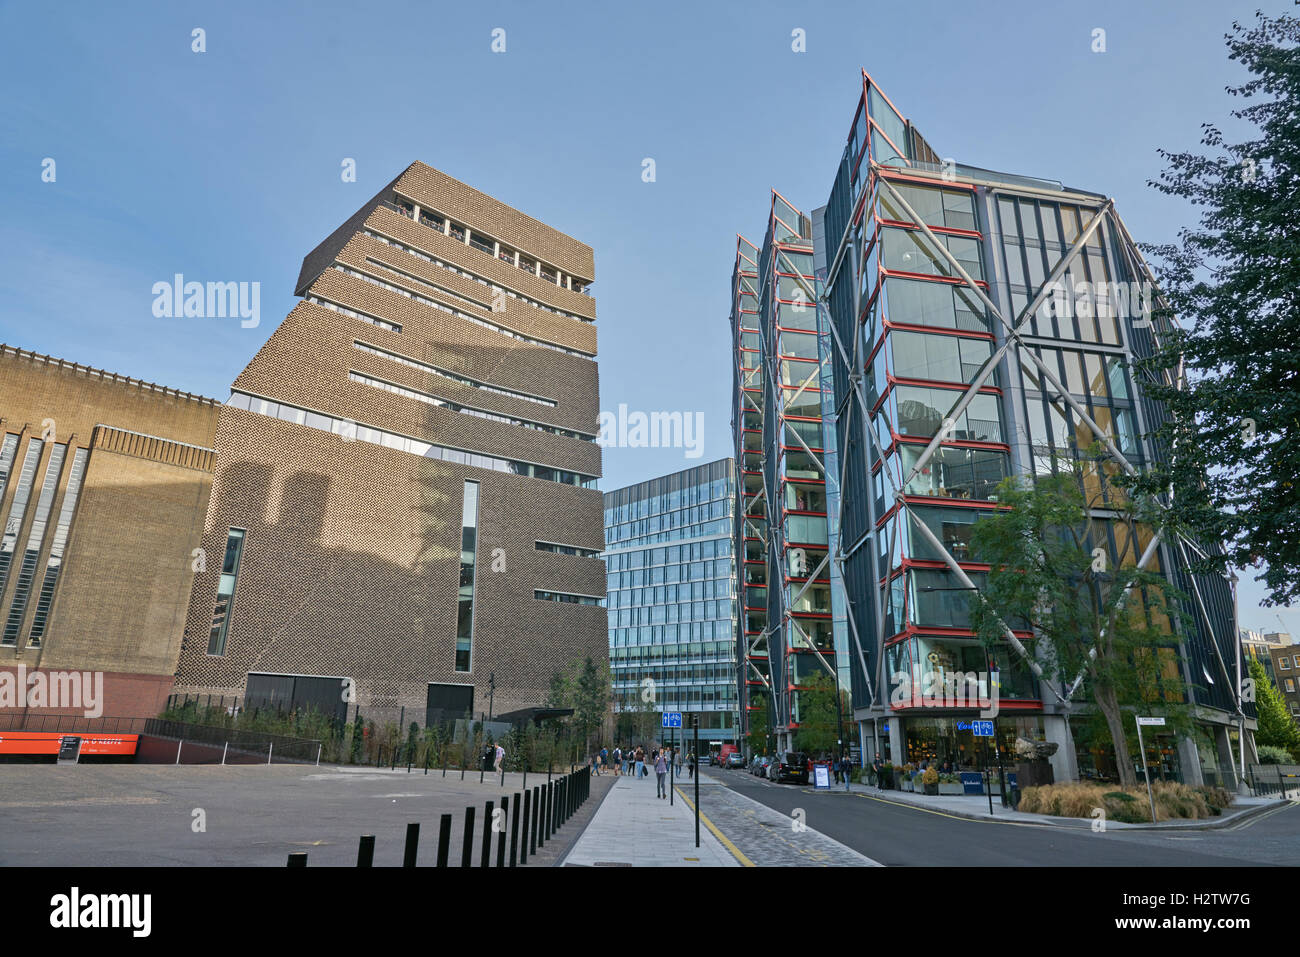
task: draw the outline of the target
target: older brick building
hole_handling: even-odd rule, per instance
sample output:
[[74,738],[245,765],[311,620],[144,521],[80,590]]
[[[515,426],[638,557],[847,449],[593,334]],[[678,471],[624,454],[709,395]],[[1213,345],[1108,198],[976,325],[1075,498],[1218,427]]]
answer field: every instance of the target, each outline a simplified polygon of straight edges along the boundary
[[[191,551],[199,545],[212,481],[214,440],[220,404],[213,400],[7,346],[0,346],[0,653],[0,670],[103,672],[102,715],[118,718],[156,715],[171,689],[193,579]],[[42,712],[85,710],[43,707]]]
[[607,655],[601,494],[594,300],[584,291],[594,278],[592,249],[418,162],[407,169],[306,257],[296,291],[303,298],[235,381],[216,430],[217,469],[203,540],[207,569],[196,576],[176,682],[176,692],[247,696],[247,702],[308,703],[341,713],[343,699],[355,700],[368,718],[419,721],[488,711],[502,712],[542,703],[553,671],[575,658]]

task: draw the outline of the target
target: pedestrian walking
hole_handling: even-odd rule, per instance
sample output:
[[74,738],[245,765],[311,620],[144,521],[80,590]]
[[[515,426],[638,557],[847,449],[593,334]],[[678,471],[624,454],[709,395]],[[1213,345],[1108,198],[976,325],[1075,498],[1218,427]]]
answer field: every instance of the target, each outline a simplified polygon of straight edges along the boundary
[[494,771],[499,774],[501,772],[505,753],[504,749],[499,743],[495,750],[495,756]]
[[841,769],[845,790],[849,791],[852,778],[853,766],[852,757],[847,754],[843,756],[841,763]]
[[878,751],[872,763],[872,767],[876,777],[877,790],[883,790],[882,781],[884,764]]
[[615,778],[620,775],[620,768],[622,757],[622,752],[620,747],[616,747],[613,753],[613,766]]
[[638,746],[635,753],[636,769],[635,773],[638,780],[644,776],[645,772],[644,762],[645,758],[645,753],[643,747]]
[[668,764],[666,752],[660,751],[655,765],[655,769],[657,780],[657,798],[667,798],[666,782],[668,770]]

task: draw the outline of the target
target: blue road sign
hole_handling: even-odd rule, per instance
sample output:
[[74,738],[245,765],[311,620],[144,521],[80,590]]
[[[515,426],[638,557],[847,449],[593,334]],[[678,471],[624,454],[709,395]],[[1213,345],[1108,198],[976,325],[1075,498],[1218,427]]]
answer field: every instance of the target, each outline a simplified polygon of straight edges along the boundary
[[682,728],[682,712],[664,712],[662,715],[662,727],[667,728]]
[[971,729],[974,736],[986,737],[990,737],[994,736],[994,726],[992,720],[980,720],[971,722]]

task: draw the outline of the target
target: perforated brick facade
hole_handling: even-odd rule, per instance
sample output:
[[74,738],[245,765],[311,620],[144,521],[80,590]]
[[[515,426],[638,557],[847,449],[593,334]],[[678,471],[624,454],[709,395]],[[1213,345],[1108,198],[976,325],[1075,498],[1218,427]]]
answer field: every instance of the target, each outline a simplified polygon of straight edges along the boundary
[[[578,290],[594,278],[590,248],[422,164],[414,164],[305,258],[298,291],[303,297],[233,384],[234,404],[222,408],[215,441],[217,468],[203,539],[207,569],[196,576],[176,682],[177,693],[243,695],[249,672],[350,678],[366,718],[424,723],[429,683],[474,686],[474,714],[487,711],[489,675],[495,675],[495,713],[543,704],[552,673],[576,658],[607,656],[604,607],[537,599],[535,591],[602,598],[606,588],[601,559],[536,549],[537,540],[599,551],[603,545],[602,496],[593,484],[600,471],[594,300]],[[455,668],[465,481],[480,483],[470,670]],[[230,528],[246,530],[223,648],[209,655],[223,557]],[[491,254],[451,237],[448,221],[493,241]],[[456,451],[452,456],[395,448],[412,440]],[[447,459],[473,455],[495,458],[495,468]],[[395,437],[377,445],[370,428]],[[515,263],[540,263],[531,274]]]

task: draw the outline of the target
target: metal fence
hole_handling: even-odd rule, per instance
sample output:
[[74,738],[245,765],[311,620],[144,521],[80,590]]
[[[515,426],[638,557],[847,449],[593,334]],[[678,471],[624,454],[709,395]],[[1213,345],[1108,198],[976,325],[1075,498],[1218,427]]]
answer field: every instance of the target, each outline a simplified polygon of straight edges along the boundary
[[1254,795],[1258,797],[1269,796],[1276,796],[1283,799],[1291,799],[1300,798],[1300,765],[1267,765],[1255,764],[1247,767],[1247,781]]

